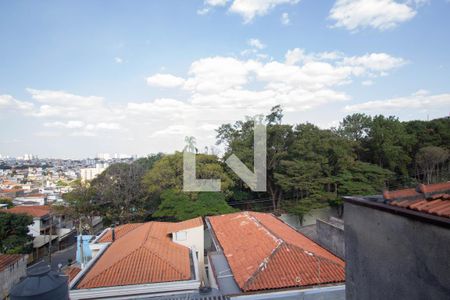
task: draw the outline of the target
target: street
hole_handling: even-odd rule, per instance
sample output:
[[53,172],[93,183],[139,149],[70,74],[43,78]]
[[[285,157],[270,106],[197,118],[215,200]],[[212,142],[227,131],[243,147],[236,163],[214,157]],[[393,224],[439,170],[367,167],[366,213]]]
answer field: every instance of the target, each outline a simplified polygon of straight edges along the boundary
[[[51,268],[53,270],[57,270],[58,268],[58,264],[62,264],[60,265],[65,266],[68,264],[68,259],[72,259],[72,261],[75,261],[76,255],[76,243],[65,249],[52,253],[52,257]],[[48,265],[48,256],[45,257],[38,262],[28,267],[28,271],[44,266]]]

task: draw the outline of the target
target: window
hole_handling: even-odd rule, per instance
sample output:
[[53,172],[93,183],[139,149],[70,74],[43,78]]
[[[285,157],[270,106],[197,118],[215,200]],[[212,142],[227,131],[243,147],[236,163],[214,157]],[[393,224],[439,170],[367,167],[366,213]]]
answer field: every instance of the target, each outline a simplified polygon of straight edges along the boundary
[[175,236],[175,240],[180,241],[185,241],[187,238],[187,232],[185,231],[179,231],[181,232],[176,232]]

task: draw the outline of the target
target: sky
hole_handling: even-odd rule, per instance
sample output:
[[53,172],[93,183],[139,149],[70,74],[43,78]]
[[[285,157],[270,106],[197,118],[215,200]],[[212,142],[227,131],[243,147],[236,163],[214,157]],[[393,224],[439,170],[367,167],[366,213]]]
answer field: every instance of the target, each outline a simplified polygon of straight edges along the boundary
[[450,0],[298,0],[112,1],[89,0],[77,1],[0,1],[0,155],[18,156],[29,153],[42,157],[73,158],[95,157],[97,153],[118,153],[142,155],[159,152],[171,152],[183,149],[185,136],[196,136],[198,149],[213,149],[217,126],[260,114],[267,114],[274,105],[281,105],[284,110],[284,122],[294,124],[310,122],[324,128],[337,127],[344,116],[353,113],[396,115],[400,120],[429,119],[448,116],[450,111]]

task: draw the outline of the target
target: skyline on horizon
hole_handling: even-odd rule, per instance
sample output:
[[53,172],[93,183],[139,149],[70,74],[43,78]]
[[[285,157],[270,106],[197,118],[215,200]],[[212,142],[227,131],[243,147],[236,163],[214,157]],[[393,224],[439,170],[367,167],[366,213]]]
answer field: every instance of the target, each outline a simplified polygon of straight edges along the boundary
[[0,85],[1,155],[16,156],[31,153],[40,157],[83,158],[106,152],[142,155],[183,149],[185,136],[195,136],[200,150],[215,143],[215,129],[221,124],[243,119],[245,115],[267,114],[272,106],[281,105],[285,113],[284,123],[310,122],[324,128],[336,126],[349,113],[396,115],[403,121],[415,119],[423,120],[449,116],[450,98],[450,31],[450,1],[442,0],[384,1],[368,0],[329,0],[321,2],[306,0],[223,0],[183,1],[165,2],[116,2],[105,5],[100,1],[81,2],[51,1],[43,3],[20,1],[0,3]]

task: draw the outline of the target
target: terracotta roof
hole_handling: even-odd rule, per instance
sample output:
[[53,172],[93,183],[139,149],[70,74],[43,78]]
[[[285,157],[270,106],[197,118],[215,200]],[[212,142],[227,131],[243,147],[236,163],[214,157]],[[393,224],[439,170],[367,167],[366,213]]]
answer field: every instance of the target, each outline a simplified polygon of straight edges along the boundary
[[306,286],[329,283],[341,282],[345,281],[344,261],[337,257],[278,219],[271,214],[248,212],[240,212],[221,216],[207,217],[221,246],[229,264],[236,282],[241,289],[246,292],[259,290]]
[[[441,183],[425,185],[421,184],[415,189],[392,191],[386,192],[382,195],[389,205],[405,208],[438,216],[450,218],[450,182],[444,182],[446,183]],[[407,195],[406,191],[410,191],[412,190],[416,193],[414,197],[412,191]]]
[[[117,227],[116,239],[95,263],[91,269],[86,273],[77,286],[78,289],[93,288],[163,282],[184,280],[188,280],[192,278],[191,267],[190,250],[186,247],[173,242],[168,234],[169,228],[175,223],[161,222],[149,222],[140,224],[130,224]],[[110,231],[100,240],[107,241],[111,238]]]
[[[128,224],[120,225],[116,227],[115,228],[115,238],[116,240],[127,234],[129,232],[135,229],[143,224],[144,223],[130,223]],[[111,229],[107,231],[97,240],[98,243],[111,242],[112,240],[112,231]]]
[[7,268],[9,266],[15,263],[20,260],[23,256],[24,255],[18,254],[0,254],[0,272]]
[[202,226],[203,226],[203,221],[201,217],[197,217],[197,218],[192,219],[176,223],[171,223],[169,227],[168,228],[168,233],[170,233],[188,229],[191,228]]
[[68,266],[64,271],[64,272],[68,277],[69,284],[72,281],[81,270],[81,268],[77,266]]
[[16,206],[12,208],[6,210],[6,212],[18,214],[26,214],[31,215],[31,216],[40,218],[50,213],[50,209],[49,206],[43,205],[37,205],[33,206]]
[[[201,217],[192,219],[176,223],[169,223],[167,233],[170,233],[196,227],[203,226],[203,221]],[[120,225],[115,228],[115,238],[116,240],[120,238],[129,232],[135,229],[144,223],[130,223],[126,224]],[[112,231],[108,230],[101,238],[99,238],[97,242],[101,243],[108,242],[112,242]]]

